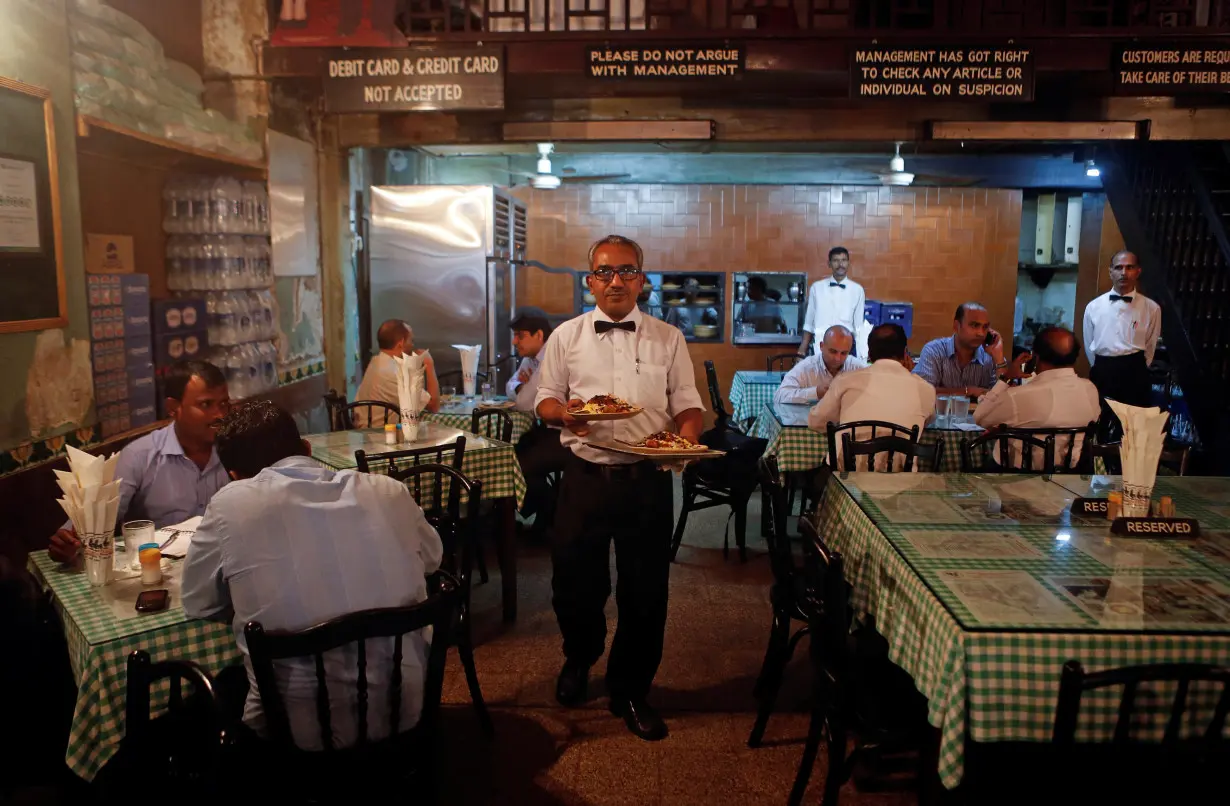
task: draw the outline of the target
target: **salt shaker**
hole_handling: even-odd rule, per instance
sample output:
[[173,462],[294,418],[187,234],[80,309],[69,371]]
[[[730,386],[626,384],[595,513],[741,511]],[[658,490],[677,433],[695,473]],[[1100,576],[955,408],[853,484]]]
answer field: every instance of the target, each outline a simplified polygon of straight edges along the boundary
[[390,423],[384,426],[384,432],[385,444],[389,445],[393,445],[397,444],[398,438],[397,432],[398,428],[397,424]]

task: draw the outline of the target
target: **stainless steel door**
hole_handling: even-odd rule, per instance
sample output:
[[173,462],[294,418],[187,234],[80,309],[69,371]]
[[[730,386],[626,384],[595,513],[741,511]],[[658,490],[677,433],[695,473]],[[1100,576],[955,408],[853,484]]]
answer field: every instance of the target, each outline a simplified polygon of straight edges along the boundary
[[416,347],[430,349],[440,374],[460,370],[459,357],[452,344],[482,344],[482,365],[492,361],[493,332],[489,325],[490,286],[488,260],[492,247],[493,188],[488,186],[388,186],[371,188],[370,259],[372,332],[386,319],[405,319],[414,330]]

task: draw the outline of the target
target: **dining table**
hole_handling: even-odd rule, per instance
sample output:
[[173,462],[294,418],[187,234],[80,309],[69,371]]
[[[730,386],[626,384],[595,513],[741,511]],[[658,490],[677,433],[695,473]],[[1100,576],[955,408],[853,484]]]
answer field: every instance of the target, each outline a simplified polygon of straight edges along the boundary
[[[1188,663],[1225,664],[1230,654],[1230,478],[1158,477],[1153,497],[1172,496],[1179,516],[1198,520],[1201,535],[1193,540],[1113,537],[1106,518],[1073,514],[1072,505],[1077,498],[1103,498],[1122,481],[1108,476],[1047,476],[861,472],[832,475],[814,515],[826,545],[842,554],[856,623],[872,625],[887,641],[889,658],[909,674],[928,702],[928,719],[940,732],[938,775],[948,789],[962,782],[969,743],[1051,741],[1062,665],[1074,659],[1091,672],[1137,664]],[[1115,728],[1120,689],[1087,692],[1082,700],[1077,741],[1109,742]],[[1158,741],[1166,727],[1174,684],[1158,683],[1141,688],[1133,739]],[[1203,732],[1215,710],[1220,690],[1193,683],[1183,729],[1184,736]]]
[[787,373],[780,371],[763,371],[737,370],[733,376],[729,399],[732,417],[737,424],[753,420],[761,411],[764,406],[772,403],[775,392],[780,386]]
[[428,412],[423,415],[424,420],[440,423],[464,431],[472,430],[472,416],[475,411],[490,408],[496,408],[504,411],[510,416],[513,426],[510,441],[515,445],[526,432],[533,428],[537,418],[533,413],[519,410],[513,407],[511,399],[505,396],[496,396],[485,400],[475,396],[447,395],[442,397],[440,408],[437,412]]
[[[767,439],[766,455],[776,456],[780,470],[787,473],[808,471],[828,463],[828,437],[826,432],[812,430],[808,426],[807,418],[811,407],[807,405],[775,403],[771,401],[763,406],[752,427],[752,435]],[[983,429],[970,423],[939,428],[933,424],[925,428],[919,436],[919,444],[926,446],[943,439],[939,472],[958,472],[961,468],[961,444],[968,437],[981,433]]]
[[496,531],[497,554],[501,575],[503,620],[510,623],[516,620],[517,602],[516,556],[516,512],[524,498],[526,486],[513,445],[428,419],[420,427],[417,438],[413,442],[386,443],[384,430],[356,429],[309,435],[305,437],[310,447],[312,458],[323,465],[338,470],[357,468],[356,452],[362,450],[373,461],[371,468],[379,473],[387,467],[378,461],[380,454],[404,450],[445,446],[455,442],[458,437],[464,437],[461,472],[470,478],[482,481],[482,499],[494,503],[498,516],[499,527]]
[[[117,570],[117,578],[103,586],[90,585],[79,561],[72,566],[54,562],[44,550],[30,553],[27,567],[49,595],[63,627],[71,669],[78,688],[65,756],[67,769],[89,782],[115,754],[124,736],[128,656],[135,650],[146,650],[155,662],[170,659],[194,661],[216,676],[224,667],[243,662],[229,622],[206,621],[185,616],[180,589],[183,561],[164,559],[164,579],[157,587],[169,590],[169,608],[157,613],[140,614],[135,611],[136,598],[144,589],[138,572]],[[155,713],[165,708],[168,686],[155,687],[151,707]]]

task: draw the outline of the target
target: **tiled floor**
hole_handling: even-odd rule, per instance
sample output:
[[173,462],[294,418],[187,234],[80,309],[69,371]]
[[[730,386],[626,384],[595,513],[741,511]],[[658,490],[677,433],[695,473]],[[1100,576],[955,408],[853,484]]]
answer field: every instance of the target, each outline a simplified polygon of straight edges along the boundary
[[[651,699],[667,719],[671,736],[659,743],[646,743],[632,736],[607,710],[602,688],[603,661],[591,672],[591,700],[585,708],[566,710],[553,701],[554,681],[562,661],[559,636],[550,604],[550,559],[545,549],[526,548],[519,569],[519,618],[510,629],[500,625],[498,577],[475,589],[476,662],[484,695],[493,712],[497,736],[488,744],[479,733],[460,667],[453,655],[445,685],[444,802],[460,804],[699,804],[704,803],[785,804],[798,764],[807,725],[808,674],[805,642],[790,669],[763,747],[753,750],[745,745],[755,715],[751,689],[761,663],[771,615],[768,597],[771,575],[758,530],[759,509],[750,514],[749,562],[721,558],[722,531],[728,509],[714,509],[692,515],[673,575],[664,658]],[[911,804],[917,799],[910,791],[866,794],[847,784],[842,804]],[[813,772],[808,802],[818,802],[825,771],[822,760]],[[612,634],[616,623],[613,597],[607,608]]]

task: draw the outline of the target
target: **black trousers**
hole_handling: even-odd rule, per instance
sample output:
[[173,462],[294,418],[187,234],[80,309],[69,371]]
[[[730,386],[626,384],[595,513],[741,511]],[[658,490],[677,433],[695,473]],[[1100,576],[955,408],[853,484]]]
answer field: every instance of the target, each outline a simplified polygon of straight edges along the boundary
[[1102,410],[1098,431],[1099,442],[1114,441],[1122,437],[1122,429],[1118,419],[1106,402],[1108,398],[1133,406],[1146,407],[1152,404],[1152,389],[1148,368],[1143,351],[1123,356],[1097,356],[1090,373],[1090,379],[1098,390]]
[[554,502],[549,489],[547,478],[550,473],[563,471],[568,460],[572,455],[571,451],[561,445],[559,430],[540,425],[526,432],[516,444],[516,454],[526,482],[526,493],[521,511],[524,516],[536,514],[535,526],[544,525],[552,519]]
[[605,604],[611,592],[609,553],[612,538],[616,552],[618,624],[608,660],[606,683],[611,698],[644,698],[649,690],[661,660],[668,601],[673,505],[672,474],[657,469],[649,462],[638,463],[606,477],[600,467],[572,455],[564,471],[552,547],[553,569],[553,605],[562,634],[564,654],[570,662],[592,665],[602,656],[606,637]]

